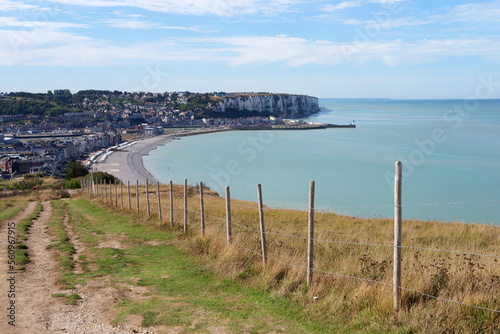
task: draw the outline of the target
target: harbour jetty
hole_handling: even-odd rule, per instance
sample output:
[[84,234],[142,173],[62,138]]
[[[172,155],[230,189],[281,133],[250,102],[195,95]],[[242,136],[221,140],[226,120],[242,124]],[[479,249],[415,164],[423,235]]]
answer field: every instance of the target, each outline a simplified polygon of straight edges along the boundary
[[312,130],[332,128],[354,128],[357,126],[353,123],[344,125],[330,124],[322,124],[314,123],[316,124],[304,123],[299,124],[291,124],[269,125],[235,126],[230,129],[237,130],[253,130],[251,131],[260,130]]

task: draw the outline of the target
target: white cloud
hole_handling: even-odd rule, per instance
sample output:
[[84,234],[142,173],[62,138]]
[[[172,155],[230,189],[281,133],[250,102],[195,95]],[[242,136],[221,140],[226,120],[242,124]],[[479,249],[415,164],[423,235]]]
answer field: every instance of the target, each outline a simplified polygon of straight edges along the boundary
[[399,40],[389,41],[337,42],[325,40],[311,40],[284,35],[270,36],[241,36],[212,38],[172,38],[154,42],[120,46],[110,45],[109,41],[94,39],[76,34],[45,29],[40,29],[32,32],[5,30],[0,30],[0,65],[75,66],[103,66],[121,64],[142,63],[146,61],[214,61],[225,62],[233,66],[243,66],[251,64],[283,64],[290,67],[312,65],[363,64],[369,62],[378,62],[390,66],[431,62],[447,57],[474,57],[499,59],[500,51],[500,44],[498,40],[484,39],[464,39],[424,40],[409,42]]
[[359,7],[367,3],[380,4],[386,5],[387,4],[393,4],[393,3],[406,1],[408,0],[352,0],[350,1],[344,1],[339,3],[335,5],[330,4],[324,5],[322,9],[324,12],[331,13],[340,10],[346,9],[348,8]]
[[417,26],[430,24],[435,22],[429,20],[425,21],[419,19],[409,18],[391,18],[386,20],[369,20],[363,21],[355,19],[351,19],[343,20],[342,23],[349,25],[354,25],[370,27],[380,29],[388,29],[397,28],[405,26]]
[[11,17],[0,17],[0,27],[13,27],[27,29],[31,30],[40,29],[53,29],[76,28],[88,28],[88,25],[82,24],[62,22],[38,21],[22,21],[17,18]]
[[408,0],[370,0],[367,2],[371,3],[384,4],[392,4],[398,2],[403,2]]
[[197,61],[229,61],[223,49],[211,48],[199,49],[195,46],[181,41],[171,40],[164,40],[153,43],[142,43],[125,46],[110,45],[109,41],[96,39],[76,34],[46,29],[39,29],[31,31],[0,30],[0,66],[26,65],[45,66],[113,66],[119,64],[141,63],[145,61],[165,61],[174,60]]
[[329,13],[335,12],[336,11],[345,9],[349,8],[358,7],[362,5],[362,1],[345,1],[341,2],[336,5],[328,4],[323,7],[323,11]]
[[483,39],[475,40],[469,39],[425,40],[410,42],[404,42],[400,40],[392,41],[375,41],[342,43],[327,41],[313,41],[281,35],[272,37],[237,37],[208,39],[215,42],[232,45],[231,51],[236,54],[231,61],[231,65],[236,66],[255,63],[260,64],[281,62],[293,67],[311,64],[323,65],[328,64],[335,65],[346,61],[355,64],[359,64],[371,61],[378,61],[390,66],[428,62],[444,57],[455,56],[474,56],[499,58],[500,50],[500,42]]
[[107,26],[116,28],[133,29],[156,29],[162,26],[156,23],[147,21],[141,21],[133,19],[110,19],[108,20],[101,21],[101,23]]
[[496,23],[500,22],[500,0],[495,0],[495,1],[476,3],[472,3],[457,5],[451,8],[449,13],[442,15],[435,16],[443,21],[452,22],[474,22],[483,23],[487,22],[492,23]]
[[15,11],[26,11],[30,10],[39,9],[39,7],[33,5],[27,4],[20,2],[16,2],[8,0],[0,0],[0,11],[6,11],[4,12]]
[[145,18],[146,16],[139,14],[133,14],[127,13],[124,11],[120,10],[116,10],[112,12],[113,15],[124,18]]
[[135,0],[52,0],[52,2],[56,2],[61,4],[90,7],[131,7],[144,9],[150,11],[174,14],[193,15],[202,15],[231,16],[259,14],[262,15],[272,15],[290,10],[291,5],[298,3],[299,0],[230,0],[186,0],[182,1],[176,0],[143,0],[139,1]]
[[107,26],[115,28],[130,29],[152,29],[175,30],[180,30],[196,32],[201,33],[206,32],[209,30],[204,30],[200,28],[196,27],[169,26],[165,26],[158,23],[147,21],[143,21],[135,19],[129,19],[120,18],[116,19],[112,19],[101,21],[101,23]]

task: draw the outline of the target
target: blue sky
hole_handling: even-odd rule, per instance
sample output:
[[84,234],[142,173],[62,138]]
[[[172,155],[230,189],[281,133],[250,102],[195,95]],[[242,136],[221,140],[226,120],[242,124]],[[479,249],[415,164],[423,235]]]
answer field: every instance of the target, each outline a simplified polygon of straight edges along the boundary
[[[187,90],[192,92],[233,91],[263,91],[343,98],[381,97],[396,98],[450,98],[463,99],[472,96],[483,78],[491,82],[500,82],[500,1],[427,1],[391,0],[305,1],[297,0],[84,0],[25,1],[0,0],[0,92],[20,91],[44,92],[48,90],[67,88],[75,92],[82,89],[99,89],[158,92]],[[500,98],[500,84],[489,87],[487,97]]]

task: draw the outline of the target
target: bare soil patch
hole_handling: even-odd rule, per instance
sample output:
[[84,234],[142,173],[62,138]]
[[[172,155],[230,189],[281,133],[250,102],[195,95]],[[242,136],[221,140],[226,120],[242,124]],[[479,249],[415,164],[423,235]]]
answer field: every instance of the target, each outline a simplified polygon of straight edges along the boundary
[[[136,326],[111,326],[108,322],[112,314],[116,298],[120,296],[120,290],[113,287],[96,288],[96,284],[92,284],[73,290],[65,290],[57,286],[58,272],[57,264],[54,259],[55,254],[47,249],[51,242],[51,238],[47,233],[46,224],[51,218],[52,207],[49,202],[42,202],[43,210],[39,218],[35,220],[28,236],[27,244],[30,261],[24,272],[16,273],[16,327],[9,326],[3,318],[0,324],[0,333],[38,334],[49,333],[70,333],[79,334],[84,333],[95,334],[148,333],[159,333],[158,330]],[[2,292],[2,305],[6,305],[4,292],[7,288],[6,266],[7,260],[5,247],[1,248],[0,260],[2,265],[1,284],[0,288]],[[77,305],[64,305],[64,299],[53,296],[54,293],[77,294],[82,298]],[[18,221],[26,217],[33,212],[36,206],[36,201],[28,204],[27,209],[15,216],[12,221]],[[2,241],[7,240],[7,224],[3,224],[0,236]],[[77,248],[82,255],[85,251],[81,244]],[[76,240],[73,234],[69,233],[73,238],[72,242]],[[3,247],[7,243],[2,242]]]

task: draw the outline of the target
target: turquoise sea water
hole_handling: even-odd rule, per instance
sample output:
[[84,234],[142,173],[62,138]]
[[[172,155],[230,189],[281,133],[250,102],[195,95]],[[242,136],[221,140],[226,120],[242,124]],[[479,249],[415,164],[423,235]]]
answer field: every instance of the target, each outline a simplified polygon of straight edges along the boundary
[[308,118],[309,121],[341,124],[356,123],[356,129],[337,129],[294,131],[248,131],[220,133],[182,138],[157,149],[144,158],[145,167],[161,182],[166,183],[170,180],[180,184],[186,177],[192,186],[201,180],[222,195],[227,184],[231,187],[231,197],[253,201],[257,200],[256,184],[262,183],[264,204],[273,207],[307,209],[309,180],[316,180],[315,208],[361,217],[393,217],[394,162],[400,160],[403,164],[403,218],[435,219],[442,221],[459,221],[500,224],[500,100],[463,101],[459,100],[352,100],[320,99],[320,104],[326,111]]

